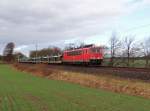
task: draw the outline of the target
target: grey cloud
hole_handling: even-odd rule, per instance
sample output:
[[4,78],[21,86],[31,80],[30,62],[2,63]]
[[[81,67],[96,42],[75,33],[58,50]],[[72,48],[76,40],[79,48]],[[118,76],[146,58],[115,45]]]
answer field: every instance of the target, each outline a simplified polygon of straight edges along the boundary
[[51,0],[12,0],[14,1],[6,0],[1,0],[0,3],[0,43],[5,43],[11,41],[15,42],[19,45],[25,45],[34,44],[35,42],[42,43],[50,43],[60,42],[74,38],[84,38],[89,37],[93,35],[98,35],[102,33],[107,29],[109,28],[113,28],[113,24],[124,14],[127,7],[124,6],[125,0],[112,0],[114,1],[106,0]]

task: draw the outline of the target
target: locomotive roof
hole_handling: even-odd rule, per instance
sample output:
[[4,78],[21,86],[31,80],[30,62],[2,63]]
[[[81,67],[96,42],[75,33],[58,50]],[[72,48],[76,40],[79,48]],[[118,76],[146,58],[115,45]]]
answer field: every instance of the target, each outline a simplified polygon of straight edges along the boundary
[[86,48],[93,47],[95,45],[93,44],[88,44],[90,45],[86,45],[74,48],[67,49],[66,52],[68,50],[72,50],[77,49]]
[[74,51],[77,50],[85,49],[95,47],[97,47],[93,44],[89,44],[91,45],[87,45],[79,47],[66,50],[64,52]]

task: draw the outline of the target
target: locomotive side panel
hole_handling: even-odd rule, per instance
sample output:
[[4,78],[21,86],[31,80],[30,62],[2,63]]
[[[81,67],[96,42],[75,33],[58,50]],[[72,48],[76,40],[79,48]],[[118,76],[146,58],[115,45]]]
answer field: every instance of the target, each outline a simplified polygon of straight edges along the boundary
[[77,49],[66,51],[64,51],[63,55],[63,59],[62,59],[64,63],[77,64],[101,64],[103,58],[103,54],[101,50],[101,48],[97,47],[91,47],[93,48],[89,47],[91,48],[83,48]]

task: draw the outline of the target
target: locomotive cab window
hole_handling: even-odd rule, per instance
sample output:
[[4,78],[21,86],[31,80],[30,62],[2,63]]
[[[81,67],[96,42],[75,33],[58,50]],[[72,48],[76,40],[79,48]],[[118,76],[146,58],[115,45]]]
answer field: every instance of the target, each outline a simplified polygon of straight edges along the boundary
[[96,53],[100,53],[100,48],[91,48],[91,52]]

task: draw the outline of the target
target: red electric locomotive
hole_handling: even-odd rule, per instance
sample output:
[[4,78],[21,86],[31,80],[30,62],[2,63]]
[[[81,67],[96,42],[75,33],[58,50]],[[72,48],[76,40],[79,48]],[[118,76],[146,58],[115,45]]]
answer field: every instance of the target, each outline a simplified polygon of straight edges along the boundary
[[68,50],[64,51],[62,55],[52,56],[33,58],[31,58],[24,60],[19,59],[19,62],[24,62],[22,63],[26,62],[35,63],[46,63],[53,64],[57,63],[58,65],[58,63],[62,64],[60,63],[67,64],[78,64],[95,65],[100,65],[102,63],[103,57],[103,49],[104,48],[93,45],[88,45],[81,47]]
[[67,50],[63,52],[62,61],[63,63],[72,64],[85,64],[90,65],[88,64],[96,65],[100,65],[103,59],[103,49],[102,47],[98,47],[93,45],[87,45],[83,47],[82,47],[69,50]]

